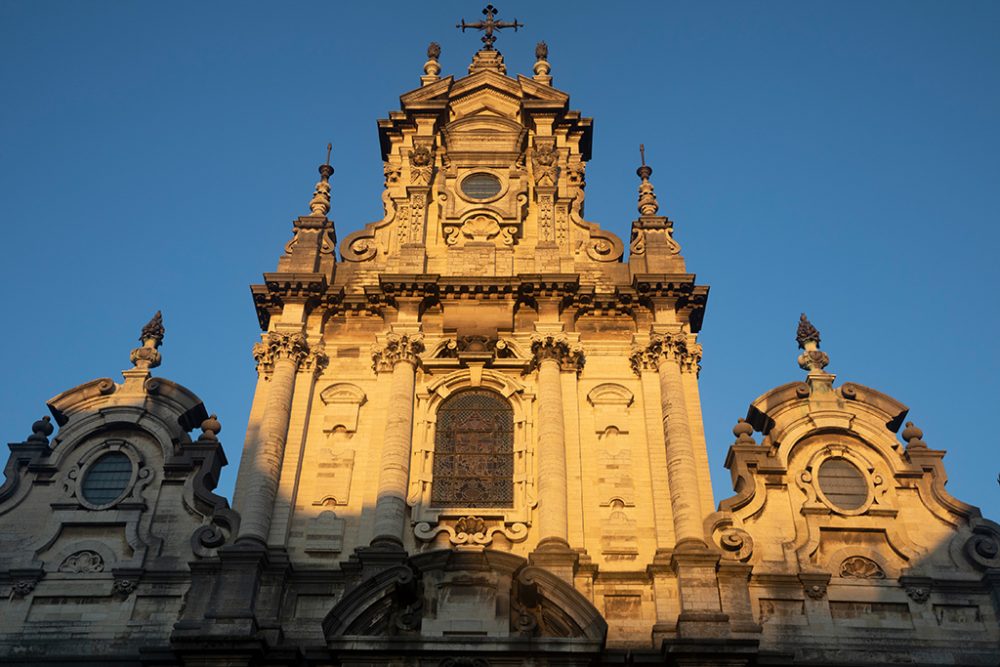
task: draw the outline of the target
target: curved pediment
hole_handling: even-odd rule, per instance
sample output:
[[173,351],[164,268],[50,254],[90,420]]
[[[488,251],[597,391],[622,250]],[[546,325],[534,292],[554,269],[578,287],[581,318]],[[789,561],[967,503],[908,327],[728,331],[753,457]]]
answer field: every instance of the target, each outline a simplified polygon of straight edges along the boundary
[[603,644],[608,625],[594,606],[573,587],[547,570],[532,566],[523,558],[506,552],[484,550],[476,551],[439,550],[419,554],[365,579],[336,604],[323,620],[324,636],[331,649],[366,644],[374,651],[391,638],[420,639],[429,642],[462,633],[465,647],[480,645],[484,651],[497,649],[500,641],[507,647],[557,639],[565,649],[574,652],[599,649]]

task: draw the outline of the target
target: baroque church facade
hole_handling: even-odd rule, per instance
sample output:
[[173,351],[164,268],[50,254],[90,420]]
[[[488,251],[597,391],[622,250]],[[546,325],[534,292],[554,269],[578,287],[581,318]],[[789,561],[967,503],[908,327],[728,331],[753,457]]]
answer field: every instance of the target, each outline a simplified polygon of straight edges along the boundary
[[13,443],[0,492],[0,659],[4,664],[241,665],[715,665],[1000,664],[1000,527],[945,491],[944,452],[928,446],[897,399],[829,374],[818,332],[803,315],[797,333],[803,375],[756,398],[736,427],[726,462],[735,494],[714,505],[700,404],[698,335],[710,291],[689,272],[671,221],[660,213],[648,165],[639,166],[638,212],[627,243],[584,217],[586,166],[591,157],[592,125],[552,83],[545,44],[538,44],[533,76],[509,76],[493,41],[502,23],[490,6],[478,27],[486,35],[465,76],[443,76],[433,43],[420,82],[378,126],[384,170],[383,217],[339,239],[329,214],[331,165],[323,164],[308,215],[297,218],[275,269],[251,290],[263,334],[253,350],[258,376],[232,504],[213,492],[224,459],[218,421],[191,390],[154,374],[165,329],[158,316],[146,326],[123,379],[99,378],[55,396],[25,442]]

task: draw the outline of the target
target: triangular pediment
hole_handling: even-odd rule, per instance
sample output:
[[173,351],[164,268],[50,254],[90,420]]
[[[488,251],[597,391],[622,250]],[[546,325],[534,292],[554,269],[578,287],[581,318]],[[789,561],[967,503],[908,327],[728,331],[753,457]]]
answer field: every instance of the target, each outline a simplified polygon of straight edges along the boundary
[[454,81],[454,77],[450,75],[438,81],[404,93],[400,97],[401,104],[403,108],[413,104],[422,103],[432,101],[446,101],[450,98],[449,91]]
[[522,96],[526,99],[532,99],[567,104],[569,100],[569,94],[554,88],[550,86],[539,83],[528,77],[522,75],[518,75],[517,81],[522,90]]
[[501,93],[517,98],[521,98],[521,88],[515,80],[498,72],[490,71],[480,71],[457,80],[451,90],[450,95],[453,100],[468,94],[481,88],[491,88]]

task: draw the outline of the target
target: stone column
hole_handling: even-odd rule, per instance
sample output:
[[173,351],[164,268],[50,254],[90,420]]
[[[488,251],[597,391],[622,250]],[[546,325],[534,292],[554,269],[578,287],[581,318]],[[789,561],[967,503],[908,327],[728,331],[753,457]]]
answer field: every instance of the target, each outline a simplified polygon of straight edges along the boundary
[[642,389],[643,412],[652,487],[651,491],[656,542],[658,554],[665,552],[672,547],[675,541],[672,531],[672,519],[669,494],[670,485],[667,470],[667,463],[664,440],[662,411],[657,386],[658,382],[655,364],[643,348],[634,349],[630,359],[633,371],[639,376]]
[[561,370],[565,367],[579,367],[582,363],[582,351],[571,348],[566,335],[534,335],[532,339],[532,350],[538,370],[538,531],[540,537],[539,546],[568,547],[567,476],[565,442],[565,431],[561,379]]
[[646,351],[657,369],[659,376],[664,437],[666,446],[668,480],[677,550],[706,548],[703,532],[700,493],[694,447],[689,422],[682,377],[682,372],[693,372],[700,358],[700,346],[688,344],[686,334],[678,333],[653,335]]
[[415,390],[415,373],[423,346],[421,333],[403,334],[390,333],[384,345],[375,347],[372,354],[375,367],[378,372],[391,372],[391,382],[387,410],[375,512],[373,546],[384,546],[402,548],[405,525],[405,511],[411,447]]
[[238,538],[240,542],[251,541],[266,545],[283,458],[289,423],[295,377],[299,365],[308,353],[308,346],[303,333],[287,333],[270,332],[252,350],[258,363],[258,371],[270,377],[269,388],[258,434],[256,446],[247,450],[254,453],[253,460],[244,468],[246,475],[242,480],[241,506],[236,509],[242,514]]

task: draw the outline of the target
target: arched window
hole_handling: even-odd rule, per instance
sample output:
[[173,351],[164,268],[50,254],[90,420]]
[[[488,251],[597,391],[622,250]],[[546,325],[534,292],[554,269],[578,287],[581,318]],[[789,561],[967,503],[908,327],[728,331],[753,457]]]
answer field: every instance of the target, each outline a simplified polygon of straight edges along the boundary
[[442,403],[437,413],[431,503],[434,507],[460,507],[464,508],[509,507],[513,506],[513,411],[511,405],[500,395],[488,390],[466,390],[449,397]]

